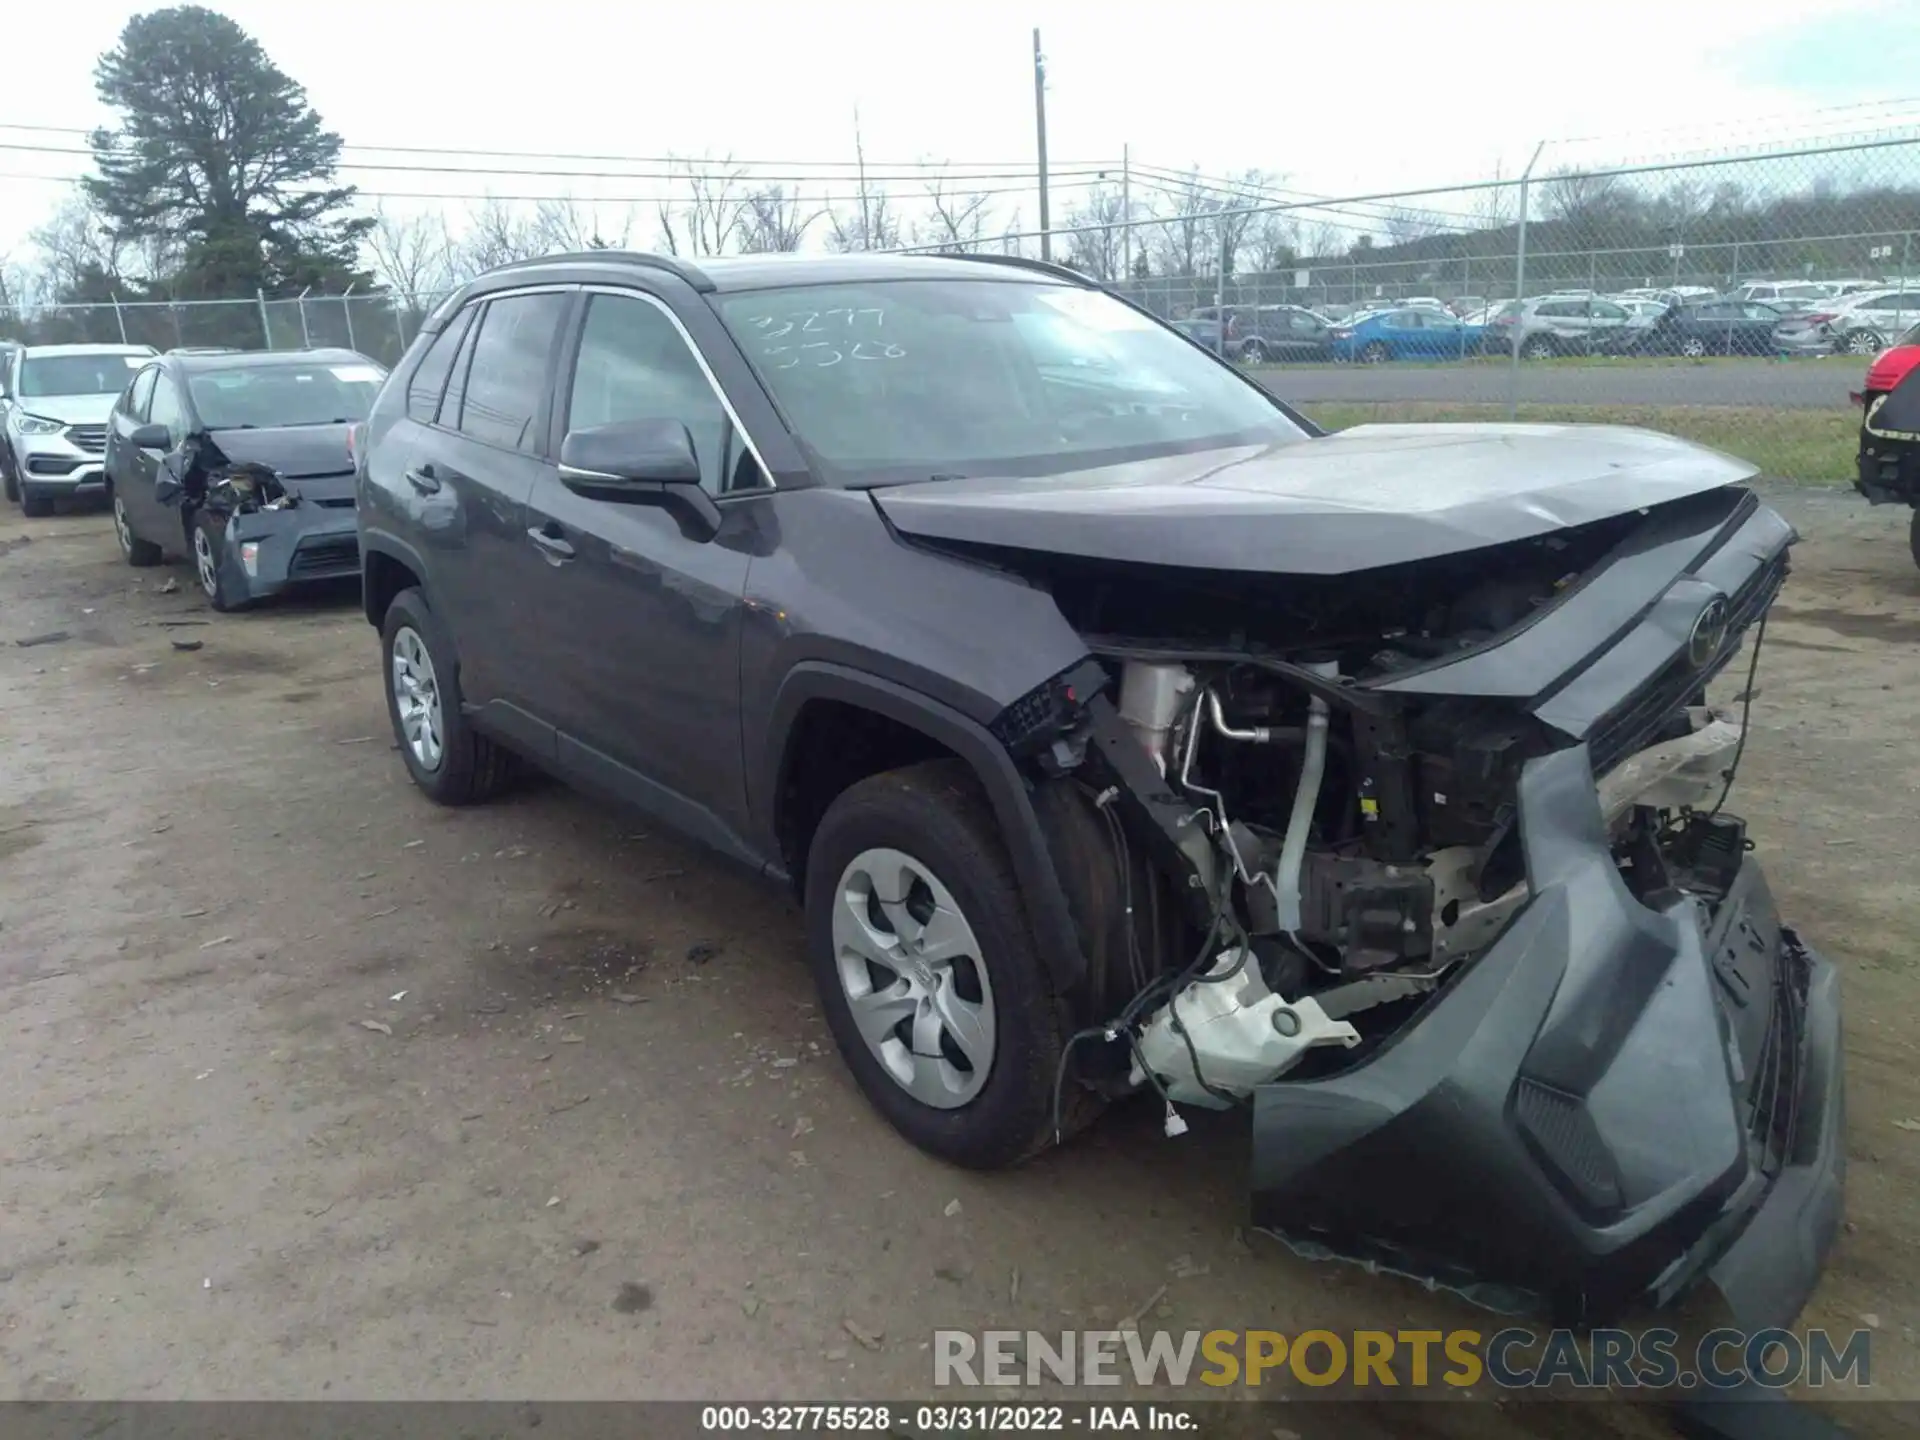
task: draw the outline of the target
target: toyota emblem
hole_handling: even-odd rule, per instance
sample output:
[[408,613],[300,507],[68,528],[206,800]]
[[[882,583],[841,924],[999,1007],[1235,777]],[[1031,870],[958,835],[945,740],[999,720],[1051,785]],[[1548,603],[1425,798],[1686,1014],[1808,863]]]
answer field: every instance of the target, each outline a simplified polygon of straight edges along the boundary
[[1703,608],[1693,624],[1687,643],[1687,659],[1696,668],[1704,667],[1719,654],[1726,641],[1729,621],[1729,607],[1725,596],[1715,596]]

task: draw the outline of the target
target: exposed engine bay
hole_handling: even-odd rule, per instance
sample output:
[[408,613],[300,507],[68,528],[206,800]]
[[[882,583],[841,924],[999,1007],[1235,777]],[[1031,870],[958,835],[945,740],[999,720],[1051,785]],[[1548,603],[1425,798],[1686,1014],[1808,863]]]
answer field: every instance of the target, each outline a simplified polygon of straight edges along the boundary
[[190,435],[168,463],[181,488],[181,500],[187,515],[201,508],[226,516],[288,510],[298,507],[302,500],[296,487],[271,466],[253,461],[232,462],[209,435],[199,433]]
[[[1166,1102],[1224,1109],[1288,1073],[1325,1074],[1391,1037],[1458,968],[1492,943],[1529,899],[1515,801],[1523,767],[1576,741],[1515,701],[1481,696],[1388,694],[1379,685],[1512,635],[1577,583],[1639,523],[1631,515],[1504,548],[1497,565],[1432,562],[1345,580],[1132,574],[1095,562],[1050,560],[1044,581],[1099,660],[1101,696],[1080,733],[1036,757],[1103,815],[1114,867],[1126,873],[1125,923],[1093,963],[1108,972],[1093,1009],[1113,1016],[1098,1032],[1127,1050],[1124,1076],[1108,1075],[1106,1089],[1154,1088]],[[1706,706],[1704,684],[1739,644],[1727,634],[1714,663],[1596,774],[1615,859],[1632,893],[1650,902],[1684,890],[1712,905],[1745,850],[1743,822],[1718,813],[1742,744],[1743,722]],[[1100,900],[1082,896],[1081,913],[1098,912]]]

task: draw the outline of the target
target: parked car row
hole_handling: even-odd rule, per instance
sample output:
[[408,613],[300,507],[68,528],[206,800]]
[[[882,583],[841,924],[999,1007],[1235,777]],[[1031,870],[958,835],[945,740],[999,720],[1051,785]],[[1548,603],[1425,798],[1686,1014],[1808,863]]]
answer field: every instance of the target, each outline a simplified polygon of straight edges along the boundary
[[57,499],[108,498],[121,553],[133,567],[153,566],[171,553],[190,557],[200,586],[214,610],[227,611],[308,582],[358,578],[360,567],[352,488],[351,426],[365,419],[387,371],[363,355],[345,349],[263,353],[199,347],[158,354],[151,346],[67,346],[22,347],[10,355],[0,388],[6,410],[0,461],[8,494],[30,517],[49,513]]
[[1427,296],[1322,312],[1286,304],[1226,307],[1224,347],[1218,308],[1201,306],[1173,323],[1199,342],[1244,363],[1323,360],[1375,363],[1398,359],[1444,359],[1514,352],[1531,361],[1571,355],[1790,356],[1877,353],[1920,318],[1920,287],[1869,286],[1862,282],[1756,282],[1719,294],[1696,287],[1636,290],[1609,296],[1577,290],[1491,303],[1465,296],[1450,302]]

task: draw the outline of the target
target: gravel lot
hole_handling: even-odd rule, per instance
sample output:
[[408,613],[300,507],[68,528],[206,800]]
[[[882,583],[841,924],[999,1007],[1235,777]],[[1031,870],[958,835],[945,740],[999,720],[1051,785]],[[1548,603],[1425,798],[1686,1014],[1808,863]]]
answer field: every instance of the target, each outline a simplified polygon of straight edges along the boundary
[[[846,1397],[926,1394],[934,1326],[1100,1326],[1165,1295],[1150,1317],[1164,1327],[1488,1325],[1463,1303],[1241,1237],[1244,1122],[1203,1117],[1185,1140],[1166,1142],[1152,1107],[1123,1107],[1080,1144],[1007,1176],[958,1174],[899,1143],[853,1090],[814,1007],[790,906],[649,827],[549,783],[477,812],[437,810],[407,785],[380,702],[374,637],[347,596],[212,618],[183,567],[136,573],[120,564],[103,514],[24,522],[10,513],[0,531],[0,1141],[8,1182],[0,1212],[0,1398]],[[1809,536],[1772,628],[1738,800],[1791,918],[1846,970],[1852,1115],[1850,1225],[1805,1325],[1876,1325],[1875,1390],[1920,1399],[1920,971],[1920,892],[1910,861],[1920,763],[1920,578],[1906,552],[1905,515],[1803,490],[1779,497]],[[1649,1433],[1642,1417],[1471,1406],[1430,1423],[1429,1435]],[[1288,1426],[1317,1437],[1312,1407],[1295,1407]]]
[[[1858,356],[1826,359],[1708,361],[1700,363],[1634,364],[1559,362],[1520,365],[1518,399],[1524,403],[1612,406],[1722,406],[1809,409],[1846,408],[1848,391],[1859,386],[1867,362]],[[1510,366],[1476,361],[1464,364],[1303,365],[1263,368],[1256,371],[1267,388],[1288,401],[1419,401],[1461,403],[1505,403],[1509,398]]]

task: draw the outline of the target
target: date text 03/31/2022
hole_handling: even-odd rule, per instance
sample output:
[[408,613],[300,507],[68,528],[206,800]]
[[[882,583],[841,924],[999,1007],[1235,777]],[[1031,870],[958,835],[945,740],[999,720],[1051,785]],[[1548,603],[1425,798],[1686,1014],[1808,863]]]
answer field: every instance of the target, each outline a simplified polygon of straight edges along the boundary
[[859,1432],[886,1434],[909,1423],[917,1432],[996,1434],[1083,1431],[1144,1431],[1185,1434],[1198,1429],[1198,1419],[1183,1407],[1143,1403],[1109,1404],[942,1404],[907,1406],[842,1404],[834,1405],[716,1405],[701,1408],[701,1430],[722,1433]]

